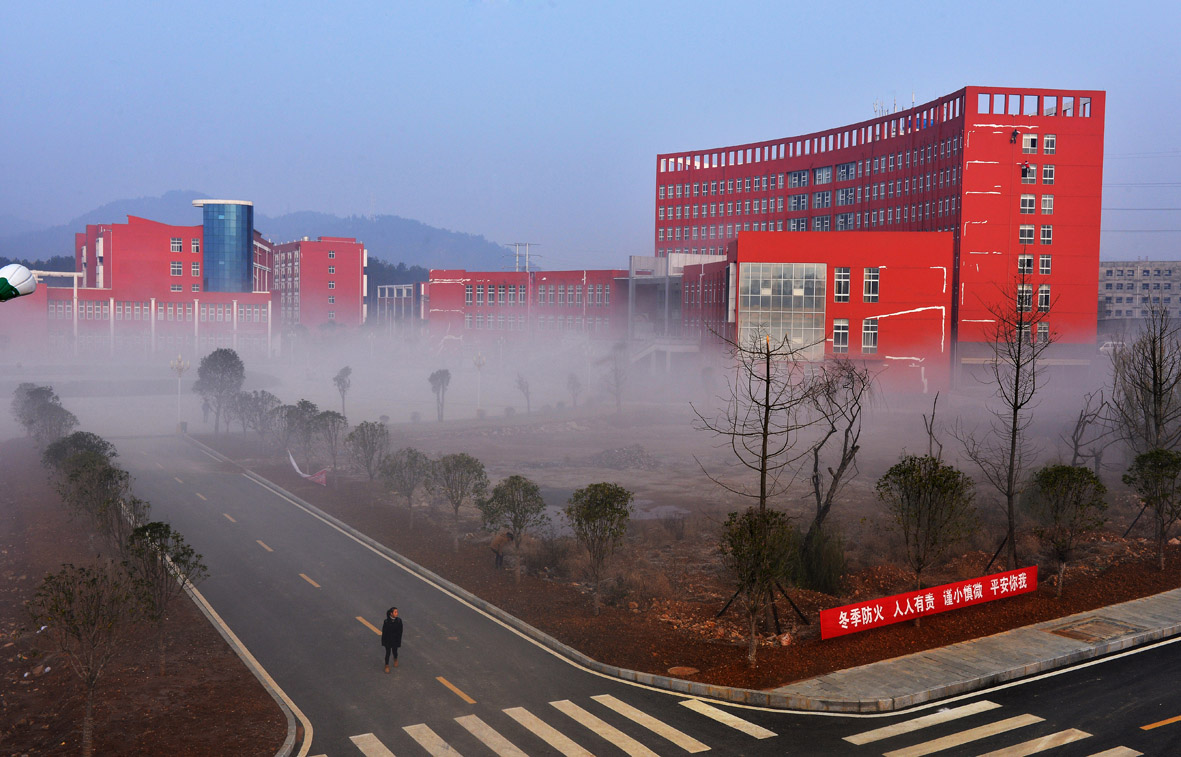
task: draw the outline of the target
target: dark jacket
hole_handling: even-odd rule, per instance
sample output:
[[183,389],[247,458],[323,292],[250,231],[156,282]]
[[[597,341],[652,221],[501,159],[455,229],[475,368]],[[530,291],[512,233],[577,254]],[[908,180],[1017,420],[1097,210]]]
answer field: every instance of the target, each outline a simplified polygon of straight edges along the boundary
[[381,637],[382,647],[398,648],[401,644],[403,629],[402,618],[391,618],[387,616],[383,624]]

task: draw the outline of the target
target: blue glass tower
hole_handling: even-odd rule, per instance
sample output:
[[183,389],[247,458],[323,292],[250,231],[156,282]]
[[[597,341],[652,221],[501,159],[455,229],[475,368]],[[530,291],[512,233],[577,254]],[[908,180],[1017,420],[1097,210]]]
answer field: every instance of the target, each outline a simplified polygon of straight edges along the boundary
[[193,205],[203,208],[203,290],[210,292],[249,292],[253,290],[253,204],[248,201],[226,200],[194,200]]

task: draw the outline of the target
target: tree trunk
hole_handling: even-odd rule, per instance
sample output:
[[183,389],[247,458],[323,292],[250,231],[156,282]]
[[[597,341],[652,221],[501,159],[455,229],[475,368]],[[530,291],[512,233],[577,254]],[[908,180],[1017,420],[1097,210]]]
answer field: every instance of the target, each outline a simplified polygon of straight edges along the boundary
[[1065,561],[1059,561],[1058,566],[1058,577],[1056,594],[1056,598],[1060,599],[1062,595],[1063,590],[1064,576],[1066,564]]
[[757,643],[756,626],[757,612],[748,613],[749,623],[749,636],[748,659],[748,664],[753,669],[756,665]]
[[[916,591],[921,591],[922,587],[921,574],[916,572]],[[914,628],[921,628],[921,615],[916,615],[914,622]]]
[[413,508],[412,495],[407,495],[408,519],[409,521],[408,530],[413,530],[414,524],[414,512]]
[[161,677],[166,675],[165,633],[164,631],[163,617],[157,625],[157,643],[159,654],[159,672]]
[[93,712],[94,684],[88,686],[86,698],[83,722],[82,751],[83,757],[91,757],[93,754]]
[[1158,531],[1158,548],[1159,570],[1163,572],[1166,566],[1166,538],[1167,534],[1165,529],[1161,528]]
[[593,615],[597,618],[600,614],[601,605],[600,590],[600,582],[595,579],[593,589]]

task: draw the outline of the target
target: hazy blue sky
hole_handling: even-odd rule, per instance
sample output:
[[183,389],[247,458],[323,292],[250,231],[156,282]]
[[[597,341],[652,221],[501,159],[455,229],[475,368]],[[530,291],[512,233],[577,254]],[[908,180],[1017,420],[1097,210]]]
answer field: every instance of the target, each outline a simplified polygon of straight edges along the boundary
[[647,2],[258,2],[208,0],[192,3],[0,2],[0,214],[55,225],[110,200],[191,188],[219,197],[252,199],[261,214],[315,209],[340,214],[391,213],[502,242],[534,241],[545,268],[625,264],[627,254],[651,254],[655,154],[795,135],[872,118],[874,101],[922,102],[968,85],[1094,88],[1108,91],[1103,256],[1176,256],[1181,218],[1176,210],[1124,211],[1116,209],[1181,207],[1181,106],[1178,44],[1181,16],[1176,3],[1020,2],[929,3]]

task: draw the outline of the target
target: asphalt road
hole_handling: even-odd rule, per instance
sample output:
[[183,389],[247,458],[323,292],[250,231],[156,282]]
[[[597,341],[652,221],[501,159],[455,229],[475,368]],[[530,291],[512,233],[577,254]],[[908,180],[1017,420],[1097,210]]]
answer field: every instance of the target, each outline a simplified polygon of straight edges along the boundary
[[[135,477],[135,493],[152,504],[152,519],[169,521],[204,556],[210,575],[198,588],[310,725],[313,736],[300,755],[619,755],[669,755],[702,752],[730,755],[852,755],[987,754],[1034,754],[1052,748],[1052,755],[1181,755],[1181,644],[1173,644],[896,715],[859,717],[774,712],[695,700],[608,678],[570,663],[439,587],[405,570],[390,558],[178,437],[113,438],[123,464]],[[390,605],[398,605],[405,627],[400,666],[385,674],[378,630]]]

